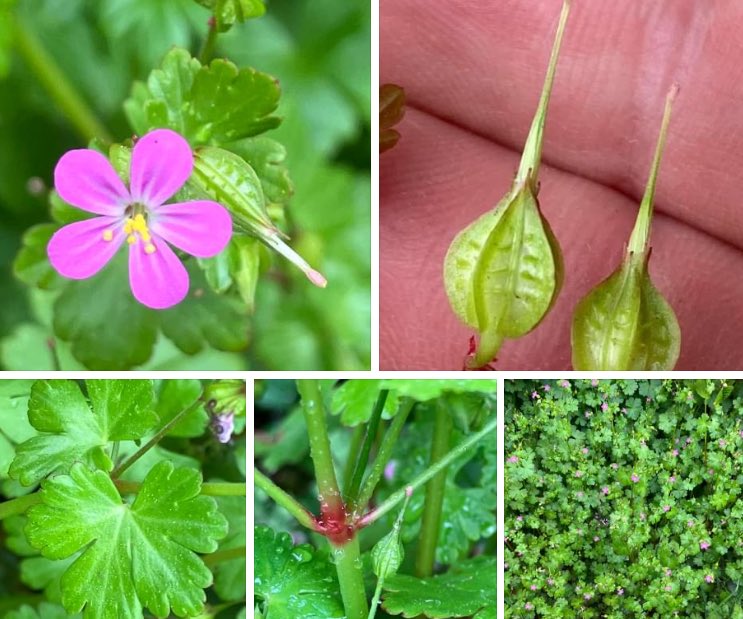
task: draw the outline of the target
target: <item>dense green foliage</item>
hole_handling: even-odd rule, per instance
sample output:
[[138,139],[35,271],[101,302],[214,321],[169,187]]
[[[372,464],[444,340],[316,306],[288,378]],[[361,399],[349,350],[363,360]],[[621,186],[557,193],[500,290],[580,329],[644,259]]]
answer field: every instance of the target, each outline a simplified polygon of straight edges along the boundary
[[[0,292],[5,300],[0,316],[0,368],[21,369],[364,369],[370,364],[370,137],[370,5],[306,0],[274,0],[266,6],[261,0],[73,0],[1,0],[0,5],[0,211]],[[63,204],[51,189],[54,164],[66,150],[88,146],[105,151],[120,174],[127,174],[130,138],[156,127],[170,127],[182,133],[196,150],[196,172],[178,198],[189,199],[202,195],[221,202],[234,214],[237,235],[218,258],[187,261],[193,295],[173,309],[159,312],[144,308],[131,298],[122,261],[117,259],[89,281],[65,281],[49,268],[44,247],[59,226],[86,215]],[[290,237],[289,244],[328,278],[328,289],[314,289],[301,272],[258,240],[257,220],[269,221]],[[70,87],[67,98],[51,95],[39,49],[51,58]],[[76,98],[93,113],[93,124],[62,103]],[[208,38],[207,22],[214,11],[217,39]]]
[[720,619],[743,617],[740,583],[743,576],[743,510],[741,497],[743,442],[743,384],[736,381],[690,380],[506,381],[506,617],[674,617]]

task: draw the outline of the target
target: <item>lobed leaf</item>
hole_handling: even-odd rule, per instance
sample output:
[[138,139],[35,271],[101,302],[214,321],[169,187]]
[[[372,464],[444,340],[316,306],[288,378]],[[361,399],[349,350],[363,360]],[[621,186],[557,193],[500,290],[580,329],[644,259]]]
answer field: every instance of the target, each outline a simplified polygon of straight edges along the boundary
[[93,466],[109,471],[114,467],[106,450],[110,441],[140,439],[156,425],[158,419],[152,411],[153,394],[151,380],[90,380],[86,382],[90,402],[86,399],[77,383],[66,379],[34,382],[28,406],[28,420],[39,433],[19,445],[9,471],[10,475],[26,486],[34,485],[53,472],[67,472],[74,462],[83,461]]
[[42,503],[31,508],[26,533],[30,543],[51,559],[62,559],[82,550],[81,555],[62,576],[62,603],[69,613],[82,612],[85,619],[143,618],[143,606],[161,618],[172,612],[181,616],[201,613],[205,597],[203,589],[211,584],[213,576],[195,552],[214,552],[219,539],[227,533],[227,523],[210,497],[199,496],[201,482],[199,472],[187,469],[175,469],[170,462],[160,462],[151,469],[131,506],[124,502],[110,478],[103,471],[93,471],[80,463],[74,464],[69,473],[47,480],[42,484]]
[[289,533],[278,533],[266,526],[256,526],[254,533],[255,575],[254,579],[256,603],[262,615],[274,619],[345,619],[345,614],[340,600],[338,584],[331,563],[315,555],[311,546],[307,545],[294,546]]
[[216,27],[219,32],[224,32],[228,30],[237,22],[241,23],[249,19],[260,17],[265,13],[265,5],[263,0],[197,0],[201,5],[213,11]]
[[421,579],[412,576],[398,574],[387,579],[384,584],[383,608],[388,613],[409,618],[423,616],[433,619],[445,619],[471,616],[475,619],[491,619],[496,616],[496,584],[497,570],[495,557],[479,556],[460,562],[443,574]]

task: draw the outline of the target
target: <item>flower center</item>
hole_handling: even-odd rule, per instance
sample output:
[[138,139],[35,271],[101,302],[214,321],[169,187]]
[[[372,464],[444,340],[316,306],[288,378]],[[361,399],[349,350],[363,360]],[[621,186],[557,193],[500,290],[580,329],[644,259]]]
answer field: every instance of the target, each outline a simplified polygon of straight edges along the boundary
[[[127,209],[127,217],[124,223],[124,231],[127,236],[127,243],[132,246],[140,240],[145,244],[144,249],[145,253],[150,254],[155,253],[156,248],[152,241],[152,237],[147,224],[146,213],[144,207],[140,204],[136,203],[131,205]],[[103,232],[103,239],[110,242],[113,238],[113,231],[106,228]]]

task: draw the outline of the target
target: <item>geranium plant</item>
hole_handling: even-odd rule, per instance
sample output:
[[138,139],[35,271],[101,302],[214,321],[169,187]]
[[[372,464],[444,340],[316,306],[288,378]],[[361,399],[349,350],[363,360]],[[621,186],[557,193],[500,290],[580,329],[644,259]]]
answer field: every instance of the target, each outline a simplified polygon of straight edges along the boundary
[[1,542],[0,573],[0,616],[10,619],[53,619],[71,616],[93,619],[140,619],[144,617],[245,617],[245,386],[244,381],[152,380],[5,380],[0,382],[0,499]]
[[346,381],[268,381],[256,389],[255,553],[254,616],[270,619],[365,619],[401,615],[407,617],[496,619],[495,509],[496,503],[495,380],[354,380]]
[[740,585],[743,571],[743,513],[740,502],[743,431],[740,412],[743,405],[743,384],[729,380],[580,380],[506,381],[505,547],[506,617],[577,617],[618,619],[628,617],[741,618],[743,610]]

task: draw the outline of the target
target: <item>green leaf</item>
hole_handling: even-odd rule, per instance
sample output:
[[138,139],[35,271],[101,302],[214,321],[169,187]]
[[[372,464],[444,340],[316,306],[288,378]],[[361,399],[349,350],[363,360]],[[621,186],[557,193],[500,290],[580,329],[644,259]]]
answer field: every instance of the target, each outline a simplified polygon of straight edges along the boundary
[[276,109],[280,95],[278,83],[273,77],[250,68],[239,68],[228,60],[218,59],[204,67],[184,49],[174,47],[164,58],[160,68],[152,71],[145,86],[138,82],[133,88],[131,97],[124,104],[126,114],[134,130],[141,135],[155,128],[170,128],[181,134],[195,146],[213,143],[224,143],[260,134],[279,125],[281,119],[271,115]]
[[139,439],[152,429],[157,420],[151,409],[153,396],[151,380],[91,380],[86,382],[90,403],[86,399],[76,382],[67,380],[52,380],[34,382],[28,406],[28,419],[39,434],[20,444],[10,468],[10,475],[26,486],[34,485],[53,472],[66,472],[74,462],[83,461],[108,471],[112,469],[112,463],[106,451],[109,441]]
[[199,269],[192,264],[188,270],[191,279],[189,295],[180,303],[169,309],[159,312],[162,333],[172,341],[183,352],[192,355],[204,350],[207,344],[219,350],[237,352],[244,350],[248,344],[247,308],[239,299],[229,296],[216,294],[206,284],[204,276]]
[[175,469],[169,462],[160,462],[149,472],[131,506],[124,502],[109,477],[103,471],[92,471],[79,463],[74,465],[69,474],[46,480],[42,485],[42,503],[29,509],[29,523],[26,530],[29,541],[50,559],[60,559],[82,550],[82,554],[62,577],[62,599],[65,609],[70,613],[83,611],[85,619],[142,618],[142,607],[147,607],[154,615],[165,617],[172,611],[179,616],[198,614],[202,610],[205,599],[204,589],[212,583],[211,573],[195,552],[211,553],[217,548],[217,540],[226,534],[227,524],[212,498],[199,495],[201,482],[199,473],[186,469]]
[[647,271],[647,259],[645,255],[628,254],[618,269],[581,300],[575,310],[572,328],[572,362],[575,370],[672,370],[680,353],[680,327],[672,309],[653,285]]
[[[246,599],[246,556],[242,557],[220,562],[214,566],[215,590],[222,600],[231,601]],[[246,502],[245,497],[217,497],[217,502],[221,513],[226,517],[229,524],[229,531],[226,537],[220,542],[219,550],[227,550],[246,546]]]
[[72,354],[89,369],[123,370],[144,363],[151,355],[157,333],[158,317],[156,312],[147,308],[136,301],[129,290],[125,256],[121,252],[100,274],[86,280],[70,281],[55,303],[53,325],[56,336],[70,343]]
[[36,608],[26,605],[22,605],[19,609],[12,611],[5,615],[5,619],[68,619],[71,617],[79,617],[79,614],[69,615],[61,605],[43,602]]
[[27,229],[22,238],[22,246],[17,255],[13,264],[13,272],[16,277],[28,285],[46,289],[57,287],[64,281],[51,266],[48,259],[46,248],[51,237],[60,227],[56,224],[40,224]]
[[447,573],[423,579],[398,574],[385,581],[384,588],[385,592],[382,605],[386,612],[410,618],[422,615],[434,619],[445,619],[471,616],[475,619],[484,619],[495,616],[496,602],[496,581],[497,573],[495,557],[479,556],[461,562],[451,568]]
[[265,6],[263,0],[197,0],[201,5],[213,11],[216,22],[217,31],[223,32],[228,30],[237,22],[241,23],[249,19],[260,17],[265,13]]
[[307,545],[294,546],[289,533],[278,533],[266,526],[256,526],[254,532],[255,575],[254,579],[256,601],[262,614],[273,619],[345,619],[345,614],[340,600],[338,584],[332,567],[327,561],[315,555],[311,546]]
[[29,380],[9,379],[0,382],[0,480],[7,477],[9,467],[15,455],[16,445],[25,441],[37,433],[28,421],[27,408],[33,381]]
[[489,393],[495,395],[497,391],[497,381],[490,379],[429,379],[424,380],[416,379],[412,380],[398,379],[382,379],[382,388],[394,389],[398,396],[410,397],[420,401],[424,401],[437,398],[446,392],[460,393],[475,392]]
[[266,434],[263,433],[255,438],[255,457],[261,460],[261,466],[267,473],[274,473],[286,465],[300,462],[309,453],[309,443],[306,426],[301,408],[296,407]]
[[[155,411],[159,418],[160,428],[170,422],[176,415],[196,402],[202,393],[202,387],[199,380],[191,379],[174,379],[161,381],[158,390]],[[208,423],[208,416],[203,406],[198,406],[188,414],[174,427],[167,434],[171,436],[186,437],[194,437],[201,436],[204,432]]]

